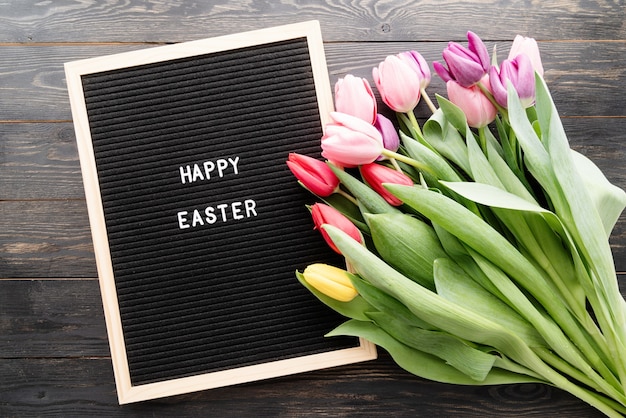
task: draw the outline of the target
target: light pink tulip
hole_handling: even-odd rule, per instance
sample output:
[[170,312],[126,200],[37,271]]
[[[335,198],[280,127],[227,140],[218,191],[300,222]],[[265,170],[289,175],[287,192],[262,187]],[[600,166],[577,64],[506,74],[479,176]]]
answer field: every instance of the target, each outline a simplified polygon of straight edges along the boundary
[[333,122],[327,124],[325,128],[325,132],[321,140],[322,156],[332,162],[345,167],[353,167],[372,162],[383,152],[383,141],[381,133],[372,125],[357,117],[339,112],[332,112],[331,115]]
[[421,88],[424,89],[430,84],[431,80],[431,72],[427,62],[419,52],[411,50],[398,54],[399,58],[411,66],[416,73],[420,76],[421,82]]
[[514,40],[513,44],[509,53],[508,59],[512,59],[521,54],[526,54],[530,59],[533,68],[542,78],[544,73],[541,57],[537,42],[534,38],[524,37],[520,35],[517,35]]
[[370,123],[375,123],[377,112],[377,103],[368,80],[364,78],[360,78],[349,74],[338,80],[335,85],[335,110],[339,112],[349,114],[360,118]]
[[382,62],[378,66],[373,68],[372,73],[374,81],[383,101],[394,111],[402,113],[407,113],[413,110],[420,100],[420,92],[421,78],[414,69],[395,55],[390,55]]
[[495,107],[484,94],[477,85],[469,87],[464,87],[455,81],[451,80],[446,83],[449,100],[461,109],[464,113],[467,119],[468,125],[475,128],[481,128],[486,126],[494,120],[498,110]]

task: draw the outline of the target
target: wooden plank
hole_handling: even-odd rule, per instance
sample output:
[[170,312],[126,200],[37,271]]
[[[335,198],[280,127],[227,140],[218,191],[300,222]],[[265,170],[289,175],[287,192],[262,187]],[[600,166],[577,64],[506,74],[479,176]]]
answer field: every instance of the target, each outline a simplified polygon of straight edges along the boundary
[[7,358],[41,357],[44,358],[108,356],[109,350],[98,283],[97,279],[80,279],[78,280],[0,280],[0,346],[0,356]]
[[259,416],[357,416],[380,417],[449,416],[477,417],[564,416],[575,418],[602,417],[600,413],[581,401],[562,391],[545,385],[531,384],[486,387],[449,385],[426,381],[408,374],[394,364],[384,352],[379,360],[352,366],[345,366],[253,383],[187,394],[159,400],[120,407],[117,403],[109,358],[16,359],[0,359],[0,416],[57,416],[72,417],[95,416],[117,417],[134,416],[166,416],[189,417],[206,415],[224,417]]
[[463,39],[468,28],[488,39],[512,39],[517,31],[525,31],[539,39],[559,40],[586,39],[626,39],[626,29],[623,24],[625,16],[623,4],[615,1],[549,0],[531,3],[519,0],[494,4],[478,3],[472,4],[449,0],[385,2],[292,2],[284,0],[273,2],[156,2],[128,1],[123,3],[107,0],[96,4],[79,2],[11,2],[3,4],[4,14],[0,9],[0,42],[175,42],[315,19],[320,20],[327,41],[377,41],[447,40]]
[[[64,62],[151,47],[145,44],[134,45],[70,46],[65,45],[3,46],[3,59],[0,63],[0,120],[13,121],[71,120],[63,69]],[[626,81],[626,41],[614,42],[544,42],[540,44],[546,71],[545,77],[563,116],[624,116],[626,100],[621,90]],[[442,42],[409,42],[405,43],[326,43],[325,48],[332,85],[339,78],[349,73],[372,80],[371,70],[388,55],[411,49],[419,50],[428,61],[441,60],[441,53],[445,46]],[[439,76],[434,76],[429,92],[432,97],[436,93],[445,94],[445,87]],[[510,41],[497,42],[499,54],[503,59],[508,53]],[[427,108],[423,106],[418,109],[419,117],[427,116]],[[495,43],[489,42],[490,50]]]
[[0,161],[0,197],[5,200],[78,199],[84,199],[84,191],[78,158],[76,140],[73,125],[67,121],[62,123],[8,123],[0,124],[0,153],[2,157]]
[[28,278],[57,277],[97,277],[90,231],[87,216],[85,200],[54,201],[0,201],[0,277]]

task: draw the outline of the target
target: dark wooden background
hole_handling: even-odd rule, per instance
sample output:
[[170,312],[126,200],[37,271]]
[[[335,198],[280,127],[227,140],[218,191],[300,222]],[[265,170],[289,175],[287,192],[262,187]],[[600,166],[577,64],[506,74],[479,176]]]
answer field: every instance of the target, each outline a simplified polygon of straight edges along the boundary
[[[625,189],[626,97],[626,17],[624,0],[460,1],[443,0],[405,1],[188,1],[183,0],[71,1],[10,0],[0,3],[0,416],[369,416],[465,416],[592,417],[599,413],[559,389],[534,384],[487,387],[464,387],[428,382],[403,372],[382,352],[376,361],[119,407],[117,403],[91,239],[63,69],[67,61],[314,19],[321,21],[331,82],[348,73],[370,78],[371,68],[387,55],[416,48],[430,61],[438,59],[448,40],[464,41],[466,30],[473,30],[504,58],[516,33],[538,38],[548,82],[573,146],[595,160],[613,182]],[[626,218],[622,215],[611,239],[620,281],[626,281]],[[443,83],[436,76],[429,91],[443,93]]]

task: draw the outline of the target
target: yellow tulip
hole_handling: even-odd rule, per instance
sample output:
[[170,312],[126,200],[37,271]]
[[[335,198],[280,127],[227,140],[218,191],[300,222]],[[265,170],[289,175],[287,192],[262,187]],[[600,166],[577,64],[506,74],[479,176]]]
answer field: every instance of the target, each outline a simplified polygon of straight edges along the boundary
[[325,264],[317,263],[308,266],[303,273],[304,280],[310,285],[323,294],[336,300],[343,302],[348,302],[355,298],[358,294],[352,283],[350,278],[351,274],[345,270]]

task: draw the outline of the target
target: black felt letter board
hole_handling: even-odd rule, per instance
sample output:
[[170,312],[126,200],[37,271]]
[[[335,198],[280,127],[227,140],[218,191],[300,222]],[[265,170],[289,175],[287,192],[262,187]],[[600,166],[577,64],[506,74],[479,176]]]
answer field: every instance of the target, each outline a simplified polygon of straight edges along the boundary
[[[143,387],[154,389],[154,393],[134,397],[138,400],[265,377],[250,366],[264,365],[269,371],[276,362],[332,352],[364,351],[359,339],[323,337],[342,320],[318,301],[298,283],[293,272],[315,262],[342,263],[332,254],[314,228],[304,205],[312,200],[289,173],[285,163],[289,152],[318,155],[322,127],[319,97],[307,35],[281,36],[286,39],[198,54],[179,53],[177,57],[162,59],[151,58],[151,62],[92,72],[79,71],[81,96],[72,102],[90,214],[103,292],[114,287],[114,298],[103,297],[106,312],[112,299],[117,305],[107,320],[109,329],[118,322],[122,348],[111,348],[115,361],[124,363],[124,377],[116,375],[119,393]],[[252,371],[254,376],[229,377],[222,382],[209,383],[214,373],[231,370]],[[99,213],[105,238],[98,234]],[[71,63],[68,67],[68,86],[71,92]],[[89,128],[77,126],[83,115]],[[180,384],[170,390],[170,382]],[[366,357],[373,357],[369,346]],[[197,377],[207,375],[206,382]]]

